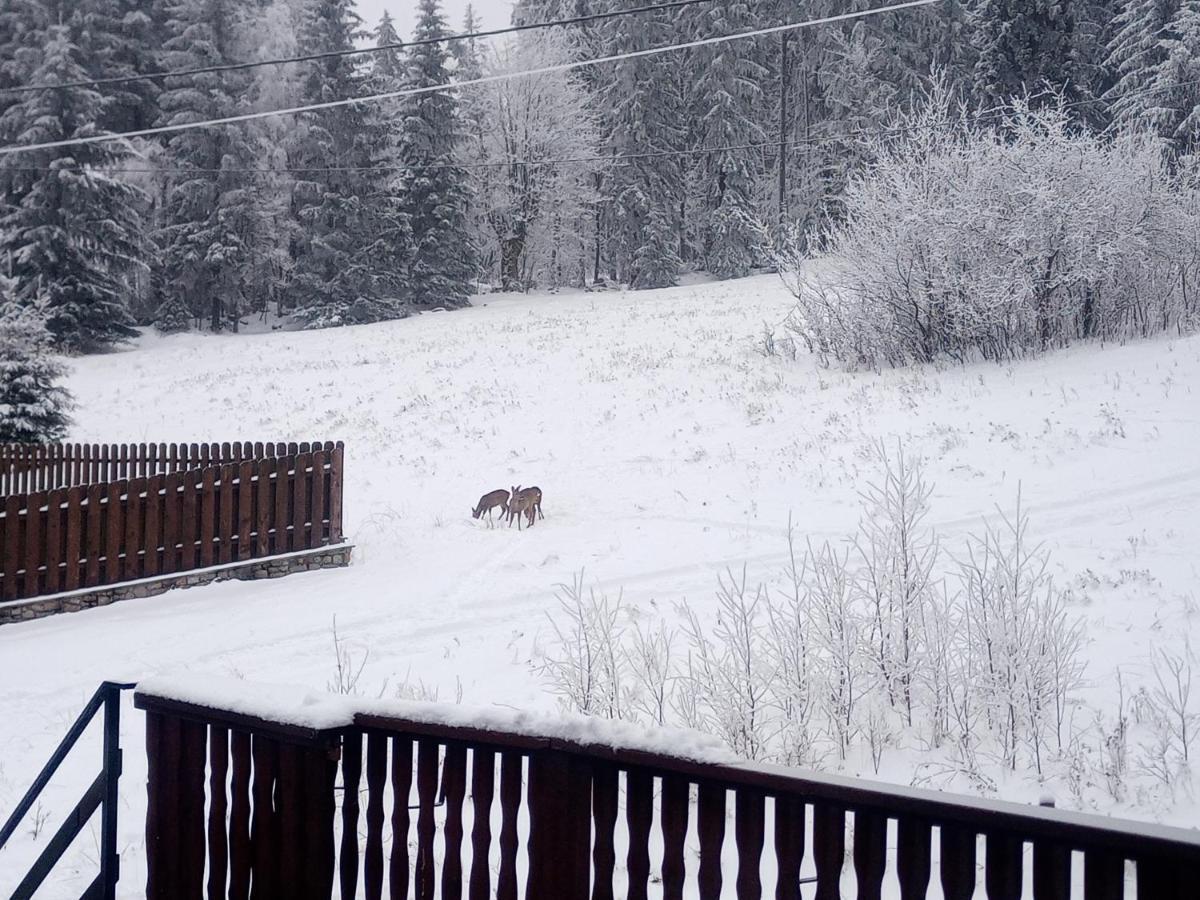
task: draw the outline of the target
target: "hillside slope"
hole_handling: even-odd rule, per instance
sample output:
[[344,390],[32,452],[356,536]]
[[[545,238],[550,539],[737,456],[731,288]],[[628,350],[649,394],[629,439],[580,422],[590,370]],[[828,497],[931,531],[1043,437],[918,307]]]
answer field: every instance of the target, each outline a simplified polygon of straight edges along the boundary
[[[590,582],[639,608],[665,610],[684,597],[702,610],[711,601],[718,571],[747,563],[752,577],[773,578],[784,561],[789,513],[802,537],[836,538],[855,526],[872,443],[881,438],[924,456],[934,489],[933,518],[948,546],[1022,492],[1035,536],[1048,542],[1058,583],[1072,586],[1072,610],[1087,619],[1087,697],[1102,705],[1112,697],[1118,666],[1129,691],[1148,680],[1151,647],[1180,649],[1200,632],[1200,338],[1164,339],[1128,346],[1087,346],[1016,364],[848,374],[758,353],[762,324],[783,318],[790,298],[773,277],[647,293],[495,298],[480,308],[375,326],[283,335],[147,337],[128,352],[73,360],[70,384],[80,403],[73,439],[95,441],[343,439],[347,446],[346,526],[357,553],[353,567],[261,584],[228,583],[0,629],[0,811],[10,808],[99,680],[184,670],[324,686],[334,677],[333,624],[356,660],[369,653],[358,686],[366,694],[404,689],[518,707],[554,704],[534,668],[546,639],[555,586],[584,568]],[[517,484],[541,485],[546,519],[531,530],[489,528],[468,515],[480,493]],[[139,884],[138,848],[142,826],[140,716],[125,715],[126,772],[122,826],[126,889]],[[67,771],[45,804],[52,830],[90,776],[98,754]],[[24,834],[0,867],[0,894],[48,837]],[[97,835],[84,831],[73,858],[81,873],[58,884],[66,896],[91,877]],[[1154,807],[1133,798],[1122,812],[1187,823],[1195,811],[1187,801]],[[899,759],[884,774],[907,781],[912,760]],[[1018,781],[1012,799],[1036,798],[1038,786]]]

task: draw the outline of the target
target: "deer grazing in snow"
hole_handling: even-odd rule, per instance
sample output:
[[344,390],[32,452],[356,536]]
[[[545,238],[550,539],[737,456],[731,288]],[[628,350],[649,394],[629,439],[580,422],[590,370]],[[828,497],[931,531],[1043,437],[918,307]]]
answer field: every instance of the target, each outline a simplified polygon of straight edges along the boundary
[[503,489],[497,489],[482,496],[476,506],[472,511],[472,517],[477,520],[486,512],[490,523],[492,520],[492,508],[500,507],[502,516],[506,515],[508,511],[509,492]]
[[509,528],[516,517],[519,531],[521,527],[521,515],[525,516],[530,527],[534,525],[536,517],[545,518],[541,511],[542,491],[536,486],[522,489],[520,486],[513,486],[512,495],[508,505]]

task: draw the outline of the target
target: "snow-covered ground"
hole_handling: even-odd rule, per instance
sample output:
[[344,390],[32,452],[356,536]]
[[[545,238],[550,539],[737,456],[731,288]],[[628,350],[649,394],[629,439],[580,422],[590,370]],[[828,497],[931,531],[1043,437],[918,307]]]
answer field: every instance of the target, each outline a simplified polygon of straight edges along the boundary
[[[1163,338],[1127,346],[1086,346],[1020,363],[850,374],[758,353],[763,323],[780,321],[791,300],[776,279],[768,276],[652,292],[489,298],[477,309],[344,330],[232,336],[148,336],[130,351],[75,360],[69,385],[80,403],[72,439],[93,441],[254,440],[345,440],[347,449],[346,518],[356,553],[353,567],[262,583],[226,583],[0,629],[0,815],[12,806],[99,681],[188,672],[324,687],[334,678],[333,622],[356,659],[369,652],[358,687],[367,695],[410,687],[475,704],[551,709],[555,702],[532,667],[545,644],[556,584],[585,568],[589,582],[637,606],[664,609],[684,597],[699,610],[712,603],[718,572],[747,562],[752,577],[773,577],[785,561],[789,513],[802,537],[835,538],[854,528],[872,442],[882,436],[924,456],[934,490],[932,520],[950,546],[1000,504],[1010,509],[1020,485],[1035,536],[1048,542],[1058,583],[1072,587],[1072,611],[1087,619],[1087,701],[1111,704],[1119,667],[1127,694],[1150,680],[1150,648],[1181,650],[1200,627],[1200,338]],[[32,819],[0,858],[0,895],[12,887],[99,766],[98,735],[91,735],[43,801],[37,840]],[[128,709],[123,722],[122,896],[140,893],[144,765],[140,716]],[[519,483],[543,488],[545,519],[532,529],[491,528],[468,515],[479,494]],[[98,831],[87,829],[44,897],[76,896],[94,874]],[[1115,812],[1194,825],[1197,806],[1182,795],[1172,805],[1129,802]],[[912,755],[897,751],[881,774],[906,782],[912,775]],[[1005,787],[1011,800],[1036,800],[1040,787],[1020,779]]]

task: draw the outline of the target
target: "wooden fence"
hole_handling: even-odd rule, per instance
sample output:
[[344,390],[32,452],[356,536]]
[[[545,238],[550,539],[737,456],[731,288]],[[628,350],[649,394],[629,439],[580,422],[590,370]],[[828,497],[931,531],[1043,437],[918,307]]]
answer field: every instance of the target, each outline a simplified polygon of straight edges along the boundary
[[946,900],[1069,900],[1178,900],[1195,897],[1200,838],[1195,832],[1003,802],[982,800],[757,764],[705,764],[675,757],[522,734],[358,714],[352,727],[329,732],[284,725],[138,692],[135,703],[145,711],[148,760],[147,895],[152,900],[182,897],[291,898],[318,900],[363,898],[578,900],[720,898],[796,900],[880,899],[882,895],[924,899],[935,882]]
[[[54,453],[52,448],[41,458],[40,470],[24,469],[22,476],[61,486],[0,497],[0,601],[24,599],[314,548],[342,541],[343,445],[333,443],[313,445],[147,445],[141,445],[138,453]],[[262,455],[236,462],[212,464],[213,453],[223,460],[262,449]],[[114,472],[148,473],[125,479],[95,481]],[[180,468],[204,457],[206,447],[210,462],[197,468]]]
[[0,444],[0,496],[163,475],[216,465],[237,464],[247,460],[284,457],[319,451],[331,452],[336,445],[332,442],[276,443],[227,442],[221,443],[95,444],[56,444],[50,445]]

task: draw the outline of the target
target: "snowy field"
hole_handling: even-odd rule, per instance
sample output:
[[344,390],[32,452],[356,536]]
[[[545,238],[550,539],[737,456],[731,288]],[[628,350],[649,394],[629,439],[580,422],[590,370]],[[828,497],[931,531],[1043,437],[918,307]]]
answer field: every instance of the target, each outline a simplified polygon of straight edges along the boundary
[[[1151,678],[1151,647],[1180,651],[1200,633],[1200,341],[1167,337],[1128,346],[1086,346],[1021,363],[849,374],[758,352],[763,323],[782,320],[791,298],[773,276],[642,293],[489,298],[480,308],[368,327],[260,335],[147,337],[127,352],[74,360],[69,385],[80,403],[71,439],[104,442],[231,440],[344,440],[347,448],[346,526],[356,550],[353,567],[263,583],[228,583],[0,629],[0,812],[10,809],[99,681],[189,672],[325,687],[334,677],[333,621],[356,660],[368,653],[359,686],[364,694],[433,693],[446,702],[552,709],[555,702],[537,671],[557,585],[584,569],[589,583],[640,609],[666,611],[685,597],[699,611],[712,607],[718,572],[747,563],[751,578],[773,579],[786,561],[785,529],[790,514],[801,537],[836,539],[855,527],[873,440],[884,438],[923,456],[933,483],[932,518],[949,550],[999,504],[1010,509],[1020,485],[1035,536],[1047,543],[1057,584],[1071,587],[1071,611],[1087,620],[1085,701],[1114,704],[1118,668],[1128,696]],[[39,809],[40,832],[30,820],[0,858],[0,895],[6,895],[99,767],[98,735],[89,735]],[[123,720],[122,896],[141,892],[144,765],[140,716],[128,709]],[[517,484],[541,486],[546,519],[530,530],[491,528],[468,514],[480,493]],[[99,837],[95,826],[86,830],[42,897],[75,897],[93,877]],[[1170,803],[1140,795],[1097,809],[1194,825],[1197,807],[1185,789]],[[908,784],[919,759],[901,748],[885,759],[881,776]],[[1043,791],[1031,778],[1005,783],[1005,798],[1031,802]]]

